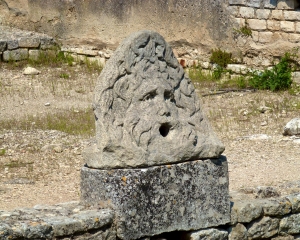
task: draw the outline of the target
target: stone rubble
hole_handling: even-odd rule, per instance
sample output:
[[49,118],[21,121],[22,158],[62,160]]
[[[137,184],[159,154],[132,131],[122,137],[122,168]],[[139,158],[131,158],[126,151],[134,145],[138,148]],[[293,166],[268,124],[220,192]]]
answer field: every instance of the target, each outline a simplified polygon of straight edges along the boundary
[[295,118],[291,120],[286,124],[286,126],[284,128],[283,135],[290,135],[288,136],[296,135],[300,135],[300,118]]

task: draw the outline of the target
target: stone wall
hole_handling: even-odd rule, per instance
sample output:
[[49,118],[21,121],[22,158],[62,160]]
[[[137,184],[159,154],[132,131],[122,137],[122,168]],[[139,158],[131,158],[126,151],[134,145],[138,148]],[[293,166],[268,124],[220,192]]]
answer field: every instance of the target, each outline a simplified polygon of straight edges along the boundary
[[0,24],[12,26],[27,30],[35,31],[47,34],[61,40],[66,44],[88,44],[96,47],[101,50],[106,47],[115,48],[119,42],[133,32],[144,29],[153,30],[158,32],[165,37],[167,41],[179,46],[186,45],[191,47],[196,46],[202,46],[203,51],[208,51],[218,43],[223,46],[226,45],[230,27],[230,17],[223,9],[223,1],[219,0],[212,1],[208,0],[168,0],[164,1],[156,0],[125,0],[113,0],[111,1],[99,0],[0,0]]
[[[131,33],[143,29],[147,29],[157,31],[171,44],[177,57],[183,59],[189,66],[196,60],[203,62],[208,62],[211,50],[219,47],[223,50],[232,52],[239,63],[244,63],[249,66],[260,67],[269,66],[286,52],[299,45],[300,37],[300,12],[297,8],[299,1],[295,0],[217,0],[213,1],[205,0],[171,0],[163,1],[155,0],[137,1],[133,0],[127,1],[81,0],[0,0],[0,24],[47,34],[60,41],[63,46],[70,50],[84,46],[99,51],[108,52],[115,49],[121,41]],[[252,36],[244,36],[235,31],[247,25],[252,31]]]
[[58,46],[52,37],[42,34],[14,29],[10,28],[11,27],[0,26],[0,60],[7,61],[17,61],[21,60],[30,59],[36,60],[41,52],[42,51],[47,51],[52,49],[57,50]]
[[[48,205],[38,205],[33,208],[24,208],[11,211],[0,211],[0,239],[78,239],[82,240],[93,239],[103,239],[112,240],[116,239],[116,232],[114,222],[115,213],[108,209],[95,209],[84,206],[77,202],[69,202],[50,206]],[[199,230],[190,232],[180,232],[176,233],[176,238],[171,234],[163,234],[164,238],[159,239],[179,239],[180,234],[185,239],[193,240],[200,239],[223,240],[271,239],[282,240],[287,240],[298,239],[300,236],[300,194],[294,194],[286,197],[262,199],[252,199],[246,195],[235,195],[231,203],[231,223],[224,226]],[[151,237],[142,239],[156,239],[155,237]]]
[[[299,1],[293,0],[228,0],[228,9],[231,12],[235,22],[233,26],[237,31],[233,32],[234,37],[240,51],[243,62],[248,65],[265,66],[269,66],[273,64],[274,57],[280,57],[287,51],[291,52],[292,48],[299,46],[300,38],[300,10],[298,9]],[[238,30],[246,26],[252,30],[252,36],[243,36],[242,34],[238,34]]]

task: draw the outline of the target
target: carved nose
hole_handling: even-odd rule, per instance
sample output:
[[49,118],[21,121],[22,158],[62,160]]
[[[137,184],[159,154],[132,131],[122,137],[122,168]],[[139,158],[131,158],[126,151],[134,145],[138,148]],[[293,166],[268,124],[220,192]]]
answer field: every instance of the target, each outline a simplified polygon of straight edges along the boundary
[[164,104],[166,103],[162,104],[161,108],[159,110],[159,115],[162,116],[170,116],[170,111],[166,104]]

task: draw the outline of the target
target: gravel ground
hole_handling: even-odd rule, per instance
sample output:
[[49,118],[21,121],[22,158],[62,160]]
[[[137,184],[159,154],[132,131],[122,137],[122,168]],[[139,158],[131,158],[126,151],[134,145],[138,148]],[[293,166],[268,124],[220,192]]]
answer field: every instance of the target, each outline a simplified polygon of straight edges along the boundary
[[[222,140],[226,147],[224,154],[228,158],[229,168],[230,190],[243,191],[251,194],[257,186],[275,186],[282,195],[300,191],[300,141],[295,137],[282,136],[283,128],[288,121],[295,117],[299,117],[299,97],[290,95],[286,92],[272,93],[266,92],[231,92],[220,95],[202,96],[203,108],[217,134]],[[14,129],[0,129],[0,209],[13,209],[19,207],[31,207],[37,204],[52,204],[68,201],[79,200],[80,190],[80,168],[84,164],[81,152],[90,139],[86,136],[76,136],[53,130],[38,130],[33,127],[26,130],[18,128],[17,123]],[[58,68],[44,67],[37,68],[42,72],[36,76],[24,76],[22,68],[5,64],[0,64],[0,121],[22,121],[27,115],[40,116],[65,111],[75,111],[79,112],[91,108],[93,93],[93,87],[98,74],[86,71],[83,66],[77,65],[72,67],[62,66]],[[208,89],[198,89],[199,93],[208,93]],[[267,105],[266,111],[258,110]],[[1,149],[5,149],[5,153],[1,153]],[[61,76],[68,76],[67,80]]]

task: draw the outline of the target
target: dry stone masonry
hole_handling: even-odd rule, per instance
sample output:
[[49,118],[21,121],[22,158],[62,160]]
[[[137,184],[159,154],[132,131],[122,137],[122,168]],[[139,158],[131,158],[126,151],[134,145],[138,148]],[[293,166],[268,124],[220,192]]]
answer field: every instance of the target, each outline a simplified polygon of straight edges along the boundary
[[[38,205],[33,208],[22,208],[11,211],[0,211],[0,240],[39,239],[59,239],[96,240],[100,239],[111,240],[117,240],[115,225],[113,223],[115,216],[114,212],[109,209],[105,209],[87,208],[78,202],[70,202],[50,206],[48,205]],[[288,240],[299,239],[300,235],[300,194],[295,194],[284,197],[271,198],[265,199],[251,199],[246,195],[238,193],[231,193],[232,197],[231,202],[231,222],[223,226],[184,232],[174,232],[169,238],[145,237],[140,240],[152,240],[163,239],[172,240],[181,238],[189,240],[209,239],[214,240],[242,240],[263,239]]]
[[229,213],[228,174],[226,158],[219,155],[224,151],[224,147],[213,132],[207,120],[203,115],[200,104],[191,81],[185,74],[166,41],[158,33],[144,30],[133,34],[124,40],[104,68],[99,78],[95,89],[94,110],[96,122],[96,141],[85,152],[86,165],[81,171],[81,199],[86,205],[112,208],[116,214],[116,221],[117,236],[123,240],[137,239],[144,236],[151,236],[166,232],[180,230],[203,229],[209,227],[223,225],[230,221]]
[[17,61],[21,60],[30,59],[37,60],[41,51],[45,51],[51,49],[57,49],[57,44],[52,37],[46,35],[33,32],[25,31],[14,28],[4,26],[0,26],[0,60],[7,61]]

